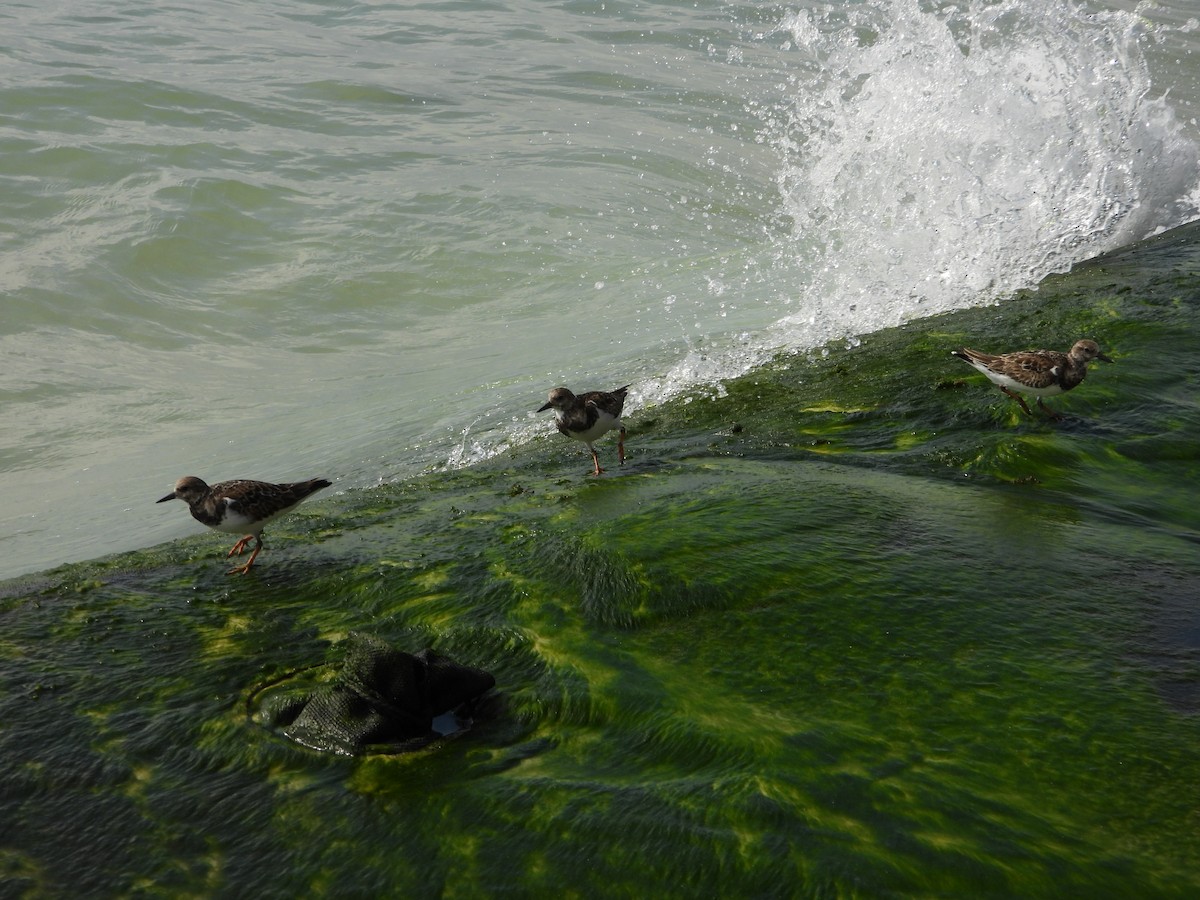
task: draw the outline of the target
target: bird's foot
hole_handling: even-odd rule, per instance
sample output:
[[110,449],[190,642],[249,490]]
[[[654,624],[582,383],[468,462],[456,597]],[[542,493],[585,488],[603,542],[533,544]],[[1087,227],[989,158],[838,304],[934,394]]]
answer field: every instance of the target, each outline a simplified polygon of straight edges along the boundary
[[262,548],[261,542],[259,541],[247,562],[243,565],[232,568],[225,574],[230,575],[237,574],[246,575],[255,561]]
[[1032,412],[1022,397],[1018,394],[1001,385],[1000,390],[1007,395],[1018,402],[1027,415],[1032,416]]
[[244,553],[248,544],[256,539],[253,535],[246,535],[237,541],[227,555],[227,558],[234,556],[239,556]]
[[1056,422],[1061,422],[1065,419],[1063,415],[1051,409],[1043,403],[1039,397],[1038,404],[1039,408],[1051,419]]

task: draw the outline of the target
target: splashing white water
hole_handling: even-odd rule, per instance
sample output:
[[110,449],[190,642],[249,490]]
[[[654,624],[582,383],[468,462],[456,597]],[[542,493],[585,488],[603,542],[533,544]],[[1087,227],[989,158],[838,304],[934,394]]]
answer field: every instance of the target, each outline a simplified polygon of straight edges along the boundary
[[[1089,10],[1069,0],[970,2],[930,7],[915,0],[875,0],[861,4],[829,3],[786,13],[727,60],[731,66],[752,66],[755,46],[777,63],[768,88],[749,103],[760,124],[756,140],[775,154],[778,209],[762,211],[763,221],[782,216],[787,227],[763,229],[770,236],[742,279],[727,270],[708,277],[703,295],[716,303],[760,304],[774,323],[757,329],[683,335],[686,346],[662,374],[628,369],[623,380],[633,381],[627,412],[682,396],[723,393],[722,385],[786,352],[810,350],[836,342],[857,345],[857,336],[940,312],[997,301],[1083,260],[1195,218],[1200,204],[1200,152],[1151,80],[1144,50],[1159,35],[1135,13]],[[467,430],[448,465],[469,465],[545,432],[546,422],[517,415],[497,432]],[[669,290],[659,301],[668,313],[680,304]]]
[[895,0],[848,7],[839,3],[787,14],[760,41],[783,45],[788,63],[779,98],[755,106],[762,122],[761,138],[778,154],[777,185],[791,228],[774,244],[770,302],[787,314],[754,340],[734,339],[720,352],[689,352],[664,378],[641,385],[642,395],[659,400],[744,373],[782,350],[801,350],[952,309],[992,302],[1093,256],[1196,217],[1198,147],[1184,134],[1167,102],[1152,89],[1142,45],[1154,36],[1133,13],[1089,11],[1073,3],[974,2],[929,9],[914,0]]

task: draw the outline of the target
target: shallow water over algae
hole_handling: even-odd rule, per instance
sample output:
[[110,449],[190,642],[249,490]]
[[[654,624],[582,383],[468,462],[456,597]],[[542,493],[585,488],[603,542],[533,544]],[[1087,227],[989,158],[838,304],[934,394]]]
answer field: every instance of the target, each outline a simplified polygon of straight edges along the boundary
[[[556,435],[478,467],[313,501],[276,526],[251,576],[225,577],[226,538],[206,535],[0,585],[0,782],[3,804],[0,868],[7,894],[551,896],[1192,896],[1200,887],[1200,818],[1193,788],[1200,779],[1200,563],[1197,501],[1200,230],[1187,227],[991,308],[955,313],[864,338],[860,347],[780,360],[708,396],[641,411],[629,420],[631,463],[592,480],[586,452]],[[253,715],[256,692],[293,672],[339,659],[339,642],[358,630],[413,652],[427,645],[497,676],[492,712],[466,733],[410,755],[352,758],[316,755],[269,731]],[[1065,422],[1032,419],[948,352],[963,343],[994,350],[1066,345],[1090,335],[1115,359],[1055,403]]]

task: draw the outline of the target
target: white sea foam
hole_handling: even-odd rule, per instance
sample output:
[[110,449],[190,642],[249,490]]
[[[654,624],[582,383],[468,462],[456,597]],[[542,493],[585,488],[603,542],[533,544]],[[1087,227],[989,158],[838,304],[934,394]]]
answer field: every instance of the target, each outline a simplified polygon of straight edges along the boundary
[[766,292],[762,300],[782,315],[750,340],[740,336],[721,349],[686,353],[666,375],[641,385],[646,399],[661,400],[747,372],[781,350],[802,350],[943,311],[995,301],[1085,259],[1197,216],[1197,148],[1149,77],[1144,45],[1155,36],[1136,13],[1087,11],[1067,1],[951,4],[932,11],[911,0],[848,6],[836,4],[785,14],[759,41],[787,50],[778,94],[755,103],[763,139],[778,155],[776,182],[791,227],[773,241],[770,277],[741,289]]
[[549,387],[610,388],[632,381],[628,416],[674,397],[704,397],[780,352],[815,348],[936,311],[991,301],[1084,258],[1193,217],[1200,202],[1195,136],[1200,115],[1200,38],[1179,0],[1139,5],[1137,13],[1094,11],[1134,1],[796,0],[788,9],[755,3],[538,4],[362,5],[346,10],[236,1],[211,7],[117,10],[102,22],[63,3],[14,6],[9,76],[1,81],[5,203],[0,211],[0,344],[6,439],[0,447],[0,576],[189,533],[183,519],[169,525],[142,505],[185,472],[212,478],[329,476],[350,489],[521,451],[528,440],[558,440],[540,405]]
[[[829,4],[786,12],[732,57],[729,65],[770,67],[774,77],[756,79],[763,92],[748,101],[758,123],[758,141],[773,150],[778,203],[788,227],[767,229],[756,260],[704,274],[705,289],[690,292],[688,310],[711,323],[720,319],[731,294],[741,306],[758,305],[764,326],[725,333],[710,327],[686,331],[672,363],[659,370],[631,366],[629,412],[685,395],[720,395],[723,382],[753,370],[783,352],[811,350],[832,342],[857,343],[856,336],[949,310],[994,302],[1090,257],[1195,218],[1200,204],[1199,151],[1151,80],[1145,52],[1157,33],[1136,13],[1087,11],[1068,0],[950,4],[931,10],[912,0],[853,5]],[[448,459],[451,468],[481,461],[545,432],[546,423],[527,414],[502,417],[477,419],[463,431]],[[662,309],[669,316],[681,305],[678,295],[663,287]],[[769,62],[751,58],[756,47]]]

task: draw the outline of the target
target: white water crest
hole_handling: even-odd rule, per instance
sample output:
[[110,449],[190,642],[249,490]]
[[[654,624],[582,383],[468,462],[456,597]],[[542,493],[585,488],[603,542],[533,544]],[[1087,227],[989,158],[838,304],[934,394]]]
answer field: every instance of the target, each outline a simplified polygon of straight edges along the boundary
[[1149,75],[1145,47],[1156,37],[1137,13],[1088,9],[1068,0],[981,2],[930,6],[911,0],[869,4],[826,4],[787,13],[757,40],[785,51],[779,94],[755,104],[763,140],[777,152],[779,200],[791,226],[773,241],[769,276],[741,286],[781,312],[778,322],[751,337],[737,336],[723,353],[691,352],[652,390],[658,399],[743,373],[782,350],[804,350],[947,310],[991,303],[1083,260],[1197,217],[1198,149]]
[[64,0],[9,8],[5,68],[0,71],[0,189],[0,493],[0,577],[197,533],[199,525],[153,504],[183,474],[287,480],[324,475],[349,490],[474,462],[558,437],[548,416],[533,414],[551,387],[610,388],[633,382],[628,415],[676,397],[704,396],[781,352],[805,352],[942,310],[994,302],[1076,262],[1196,216],[1200,26],[1190,0],[923,2],[916,0],[801,0],[782,6],[714,0],[614,2],[307,5],[235,0],[191,8],[113,2],[100,17]]

